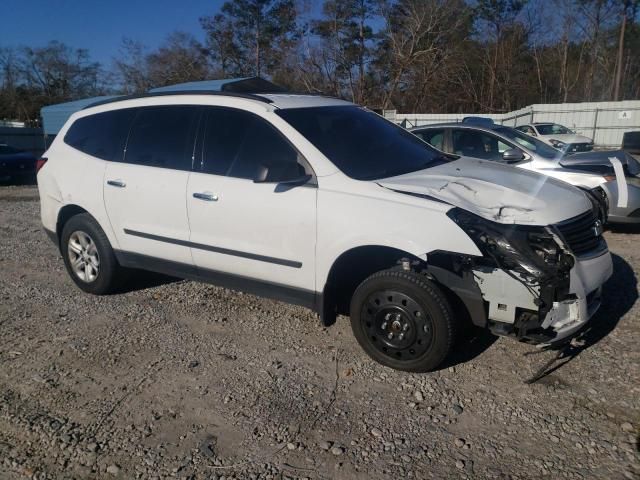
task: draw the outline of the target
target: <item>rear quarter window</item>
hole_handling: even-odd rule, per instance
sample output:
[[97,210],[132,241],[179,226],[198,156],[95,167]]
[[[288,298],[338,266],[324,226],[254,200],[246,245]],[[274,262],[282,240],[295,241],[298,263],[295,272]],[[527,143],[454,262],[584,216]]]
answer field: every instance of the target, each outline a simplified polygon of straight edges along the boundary
[[200,110],[198,106],[182,105],[142,107],[138,111],[129,134],[124,162],[133,164],[181,170],[190,170],[192,166],[192,156],[194,151],[195,133]]
[[87,154],[104,160],[115,161],[121,161],[127,137],[136,109],[121,109],[107,112],[99,113],[80,118],[73,123],[65,135],[64,142],[68,145]]
[[440,150],[444,150],[444,129],[431,129],[427,130],[418,131],[414,132],[417,136],[434,147]]

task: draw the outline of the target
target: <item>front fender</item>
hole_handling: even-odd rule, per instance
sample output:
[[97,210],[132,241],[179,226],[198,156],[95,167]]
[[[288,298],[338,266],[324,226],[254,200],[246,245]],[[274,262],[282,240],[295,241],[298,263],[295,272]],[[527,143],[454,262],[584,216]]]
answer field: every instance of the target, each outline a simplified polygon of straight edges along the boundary
[[344,253],[352,249],[363,246],[377,246],[393,248],[427,261],[429,252],[442,250],[471,255],[482,255],[475,244],[446,214],[451,206],[433,201],[392,192],[392,197],[407,197],[407,201],[391,201],[387,199],[340,192],[318,192],[318,226],[316,284],[316,291],[322,291],[333,263]]

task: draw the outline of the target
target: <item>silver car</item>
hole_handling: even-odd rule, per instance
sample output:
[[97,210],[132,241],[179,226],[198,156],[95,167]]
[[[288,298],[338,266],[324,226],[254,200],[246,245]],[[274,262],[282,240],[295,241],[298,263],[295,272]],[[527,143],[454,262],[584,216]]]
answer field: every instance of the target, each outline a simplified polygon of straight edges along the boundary
[[426,142],[446,153],[510,164],[516,167],[534,171],[559,179],[590,192],[600,203],[604,218],[608,218],[608,223],[640,223],[640,163],[629,154],[621,150],[615,151],[595,151],[566,155],[541,141],[512,128],[500,125],[456,124],[439,124],[417,127],[409,130]]
[[516,127],[515,128],[524,133],[535,137],[559,150],[570,153],[589,151],[593,150],[594,144],[593,140],[582,135],[579,135],[566,127],[558,124],[546,122],[538,122]]

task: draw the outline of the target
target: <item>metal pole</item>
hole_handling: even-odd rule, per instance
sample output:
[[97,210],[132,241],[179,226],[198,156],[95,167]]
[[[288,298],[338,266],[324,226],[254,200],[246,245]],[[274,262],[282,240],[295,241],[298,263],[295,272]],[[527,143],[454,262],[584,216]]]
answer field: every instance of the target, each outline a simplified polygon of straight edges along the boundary
[[596,108],[594,116],[594,120],[592,137],[595,145],[596,134],[597,132],[597,126],[599,109],[597,108]]

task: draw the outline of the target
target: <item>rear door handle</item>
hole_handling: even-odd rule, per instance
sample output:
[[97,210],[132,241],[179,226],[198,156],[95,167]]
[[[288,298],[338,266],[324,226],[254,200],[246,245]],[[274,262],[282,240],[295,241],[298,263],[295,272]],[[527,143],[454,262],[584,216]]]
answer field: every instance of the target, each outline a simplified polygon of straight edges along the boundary
[[197,192],[192,194],[194,198],[206,201],[218,201],[219,197],[217,195],[207,192]]
[[124,181],[120,180],[108,180],[107,183],[108,185],[116,187],[122,188],[126,187],[126,183]]

